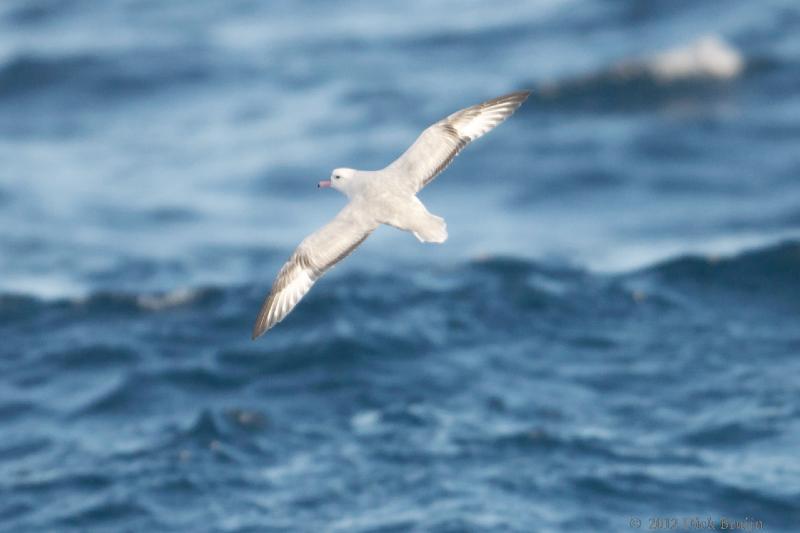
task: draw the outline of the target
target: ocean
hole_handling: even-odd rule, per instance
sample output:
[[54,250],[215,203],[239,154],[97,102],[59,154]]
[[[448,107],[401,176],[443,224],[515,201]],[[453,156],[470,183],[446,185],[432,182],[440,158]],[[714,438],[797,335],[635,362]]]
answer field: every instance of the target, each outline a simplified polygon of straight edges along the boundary
[[[5,0],[0,9],[0,532],[485,532],[531,532],[731,529],[800,532],[800,8],[795,1],[514,1],[506,3],[441,1],[293,1]],[[402,153],[425,127],[459,109],[520,88],[534,91],[515,116],[470,146],[419,196],[431,212],[446,219],[450,238],[443,245],[421,244],[409,234],[383,227],[321,280],[285,320],[255,342],[249,336],[256,314],[280,267],[300,241],[335,215],[347,199],[315,185],[337,167],[380,169]]]

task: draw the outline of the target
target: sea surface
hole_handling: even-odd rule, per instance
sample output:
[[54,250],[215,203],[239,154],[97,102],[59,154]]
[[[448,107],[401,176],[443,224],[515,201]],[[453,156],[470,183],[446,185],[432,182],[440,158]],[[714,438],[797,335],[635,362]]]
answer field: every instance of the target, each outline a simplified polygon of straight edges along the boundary
[[[794,0],[671,1],[544,0],[532,2],[308,1],[3,0],[0,4],[0,532],[606,532],[719,529],[725,520],[751,530],[800,532],[800,5]],[[314,187],[336,167],[381,168],[401,153],[424,127],[462,107],[523,87],[535,91],[515,116],[467,149],[420,196],[430,211],[447,219],[450,238],[444,245],[422,245],[407,233],[383,227],[318,283],[287,319],[254,343],[249,338],[254,318],[278,270],[300,239],[333,217],[346,201],[337,192]]]

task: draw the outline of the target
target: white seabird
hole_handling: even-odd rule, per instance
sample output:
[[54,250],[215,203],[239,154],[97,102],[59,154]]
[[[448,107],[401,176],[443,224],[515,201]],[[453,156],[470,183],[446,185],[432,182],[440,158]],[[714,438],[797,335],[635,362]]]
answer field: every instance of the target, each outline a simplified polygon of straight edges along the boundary
[[351,253],[382,223],[410,232],[422,242],[443,243],[447,238],[446,222],[442,218],[429,213],[416,194],[448,166],[454,158],[466,145],[485,134],[509,117],[529,97],[530,91],[520,91],[492,99],[477,105],[463,109],[428,127],[400,157],[382,170],[364,171],[347,168],[334,169],[330,180],[320,181],[318,187],[330,187],[340,191],[351,200],[331,222],[304,239],[281,269],[256,319],[252,335],[254,340],[286,317],[313,285],[325,272]]

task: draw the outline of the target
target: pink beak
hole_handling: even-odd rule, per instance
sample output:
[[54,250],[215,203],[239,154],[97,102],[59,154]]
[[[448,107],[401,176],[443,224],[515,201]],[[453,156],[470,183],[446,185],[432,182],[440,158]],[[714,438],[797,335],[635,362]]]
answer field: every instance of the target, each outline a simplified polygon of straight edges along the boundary
[[331,181],[329,180],[323,180],[318,183],[318,188],[327,188],[331,187]]

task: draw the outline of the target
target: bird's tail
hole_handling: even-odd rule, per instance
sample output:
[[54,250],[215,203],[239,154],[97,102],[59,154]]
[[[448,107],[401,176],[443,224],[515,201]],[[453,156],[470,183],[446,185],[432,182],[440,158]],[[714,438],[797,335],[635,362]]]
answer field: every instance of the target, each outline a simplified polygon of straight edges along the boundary
[[419,224],[414,227],[413,233],[416,238],[422,242],[435,243],[442,243],[446,241],[448,237],[446,221],[442,218],[428,213],[428,216]]

